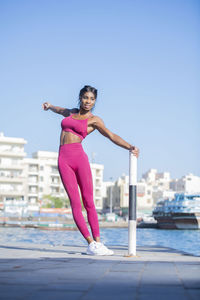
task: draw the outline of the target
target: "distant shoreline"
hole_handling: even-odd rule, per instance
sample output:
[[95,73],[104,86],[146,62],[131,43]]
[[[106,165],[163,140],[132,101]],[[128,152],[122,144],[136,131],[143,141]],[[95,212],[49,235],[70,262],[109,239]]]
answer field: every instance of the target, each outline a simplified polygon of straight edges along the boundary
[[[32,221],[22,220],[16,219],[18,220],[5,219],[1,218],[0,221],[0,227],[4,227],[6,228],[11,227],[32,228],[42,229],[49,230],[78,230],[77,226],[73,220],[62,220],[62,223],[57,220],[47,219],[49,220],[42,220],[40,219]],[[128,221],[99,221],[99,226],[102,228],[128,228]],[[157,228],[157,224],[155,223],[147,223],[143,222],[137,224],[138,229],[139,228]],[[89,226],[88,222],[87,223]]]

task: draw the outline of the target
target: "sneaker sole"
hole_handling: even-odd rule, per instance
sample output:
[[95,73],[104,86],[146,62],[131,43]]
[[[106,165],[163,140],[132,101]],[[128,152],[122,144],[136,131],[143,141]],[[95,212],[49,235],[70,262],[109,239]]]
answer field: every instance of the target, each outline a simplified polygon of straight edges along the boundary
[[115,254],[113,253],[104,253],[100,254],[94,253],[86,252],[87,255],[91,255],[95,256],[93,255],[100,256],[107,256],[105,255],[110,256]]

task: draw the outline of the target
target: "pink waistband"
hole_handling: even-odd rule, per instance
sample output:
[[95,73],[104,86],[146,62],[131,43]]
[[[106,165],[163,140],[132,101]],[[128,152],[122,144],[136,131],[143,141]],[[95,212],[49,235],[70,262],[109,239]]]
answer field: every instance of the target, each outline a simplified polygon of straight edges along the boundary
[[76,142],[74,143],[70,143],[61,145],[58,147],[64,147],[62,146],[69,147],[82,147],[82,143],[80,142]]

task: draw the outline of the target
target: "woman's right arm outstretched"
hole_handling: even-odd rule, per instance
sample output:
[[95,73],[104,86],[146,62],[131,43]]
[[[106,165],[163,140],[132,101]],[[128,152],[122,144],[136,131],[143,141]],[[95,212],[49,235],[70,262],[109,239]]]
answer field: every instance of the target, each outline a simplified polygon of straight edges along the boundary
[[66,117],[70,115],[70,112],[74,113],[78,111],[77,110],[76,108],[72,109],[63,108],[58,106],[55,106],[49,103],[49,102],[45,102],[42,104],[42,108],[45,110],[49,110],[49,109],[56,113],[60,114]]

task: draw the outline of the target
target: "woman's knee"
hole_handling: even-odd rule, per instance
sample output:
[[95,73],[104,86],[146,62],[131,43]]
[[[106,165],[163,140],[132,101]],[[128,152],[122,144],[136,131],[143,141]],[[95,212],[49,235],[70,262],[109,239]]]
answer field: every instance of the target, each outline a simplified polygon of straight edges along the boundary
[[83,210],[82,209],[81,202],[79,198],[79,201],[75,201],[71,200],[70,202],[71,206],[71,208],[74,212],[79,211]]
[[96,210],[95,205],[93,199],[89,201],[88,198],[87,200],[83,200],[83,204],[86,210]]

